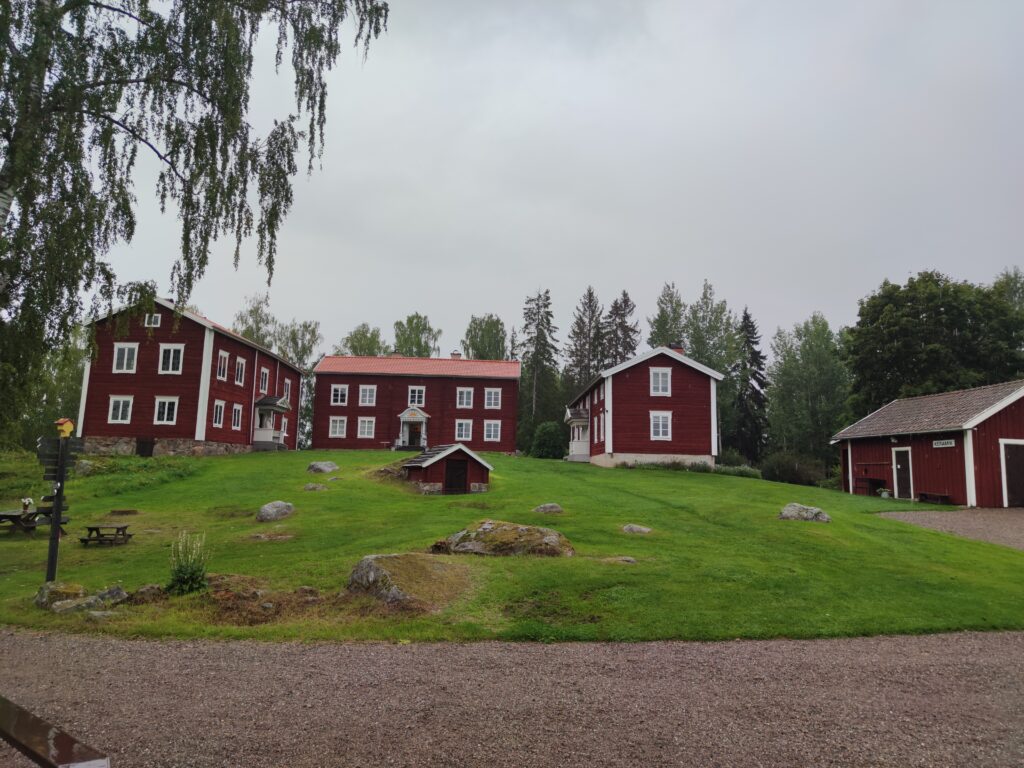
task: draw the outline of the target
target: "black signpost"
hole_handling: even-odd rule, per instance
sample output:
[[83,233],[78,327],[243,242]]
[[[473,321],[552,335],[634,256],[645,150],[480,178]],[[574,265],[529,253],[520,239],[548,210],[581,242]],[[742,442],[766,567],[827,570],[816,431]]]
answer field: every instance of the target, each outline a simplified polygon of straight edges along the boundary
[[56,438],[39,438],[37,442],[37,456],[44,469],[43,480],[53,481],[53,495],[45,496],[41,501],[50,503],[49,507],[38,507],[38,511],[48,515],[50,523],[50,534],[46,574],[46,582],[53,582],[56,578],[58,551],[63,513],[67,511],[64,495],[64,487],[67,474],[67,465],[83,448],[82,438],[72,438],[70,435],[74,425],[68,420],[62,419],[57,422],[58,430],[61,436]]

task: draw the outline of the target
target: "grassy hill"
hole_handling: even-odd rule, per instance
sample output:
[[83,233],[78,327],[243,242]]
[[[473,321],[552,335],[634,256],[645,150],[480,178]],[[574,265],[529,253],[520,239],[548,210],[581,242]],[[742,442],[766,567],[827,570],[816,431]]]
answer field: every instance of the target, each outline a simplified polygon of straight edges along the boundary
[[[555,527],[569,538],[578,552],[576,558],[456,558],[470,567],[471,588],[439,612],[425,615],[382,611],[368,601],[327,599],[312,607],[294,606],[264,621],[232,613],[206,594],[173,599],[161,604],[121,608],[117,617],[97,626],[81,616],[55,617],[33,608],[31,598],[44,576],[47,543],[44,529],[32,540],[21,534],[0,534],[0,623],[151,636],[287,639],[446,639],[625,640],[799,637],[1024,628],[1024,552],[966,540],[876,517],[873,512],[910,505],[758,480],[656,469],[608,470],[582,465],[493,455],[492,492],[483,495],[422,497],[399,484],[375,480],[369,471],[396,458],[386,452],[301,452],[200,459],[183,458],[106,460],[97,474],[69,482],[70,536],[62,542],[58,577],[95,590],[120,581],[127,589],[167,580],[170,545],[180,531],[205,532],[212,573],[236,575],[236,582],[279,596],[304,584],[333,596],[341,590],[353,565],[364,554],[419,551],[476,519],[491,518]],[[124,519],[136,536],[130,545],[111,549],[84,548],[76,541],[83,525],[104,521],[115,508],[138,508],[139,515]],[[43,484],[32,456],[0,455],[0,498],[39,497]],[[789,500],[821,506],[834,518],[831,524],[781,522],[774,517]],[[324,492],[305,492],[307,463],[319,458],[338,462],[340,479]],[[278,523],[257,524],[254,513],[262,503],[280,498],[296,504],[296,514]],[[563,504],[563,515],[535,515],[530,509],[548,500]],[[626,522],[654,528],[646,538],[620,532]],[[279,541],[256,541],[251,535],[270,532],[293,536]],[[633,566],[607,560],[617,556],[635,557]]]

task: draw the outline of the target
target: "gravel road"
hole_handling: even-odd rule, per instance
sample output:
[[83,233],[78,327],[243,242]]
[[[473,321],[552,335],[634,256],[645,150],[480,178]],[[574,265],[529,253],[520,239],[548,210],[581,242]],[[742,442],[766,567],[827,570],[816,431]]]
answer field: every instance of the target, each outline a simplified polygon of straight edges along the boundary
[[965,537],[986,541],[1024,550],[1024,508],[978,508],[960,510],[934,511],[884,512],[881,516]]
[[[666,642],[635,644],[263,644],[251,642],[135,641],[0,629],[0,690],[10,698],[111,755],[113,766],[207,767],[438,766],[1012,766],[1024,764],[1024,633],[980,633],[803,641]],[[28,768],[29,762],[0,746],[0,766]]]

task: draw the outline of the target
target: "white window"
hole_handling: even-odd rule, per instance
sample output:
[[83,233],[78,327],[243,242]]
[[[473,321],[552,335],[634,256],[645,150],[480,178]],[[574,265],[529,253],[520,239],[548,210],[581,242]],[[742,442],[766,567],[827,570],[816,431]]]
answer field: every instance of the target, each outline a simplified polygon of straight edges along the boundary
[[177,411],[179,398],[176,396],[172,397],[155,397],[155,404],[154,424],[171,425],[176,424]]
[[501,422],[497,420],[484,420],[484,441],[491,442],[498,442],[501,438]]
[[[360,385],[359,390],[359,406],[375,406],[376,402],[376,385]],[[360,434],[361,438],[364,435]],[[368,436],[372,437],[372,434]]]
[[360,417],[358,421],[358,438],[373,438],[375,434],[375,417]]
[[136,368],[138,343],[114,343],[114,354],[113,373],[136,373]]
[[214,400],[213,419],[212,423],[214,427],[222,427],[223,425],[225,406],[225,402],[220,400]]
[[347,406],[348,384],[335,384],[331,386],[331,405],[336,406]]
[[286,401],[290,401],[291,395],[291,379],[286,378],[284,381],[283,392],[283,396]]
[[455,439],[458,441],[468,441],[472,440],[472,420],[457,419],[455,423]]
[[467,388],[459,387],[457,390],[457,398],[456,407],[467,409],[473,407],[473,388]]
[[671,392],[671,368],[650,368],[650,396],[670,396]]
[[671,440],[671,421],[672,413],[661,411],[650,411],[650,440],[655,440],[666,441]]
[[259,381],[260,393],[265,394],[268,392],[269,384],[269,369],[261,367],[260,372],[260,379]]
[[161,316],[158,312],[153,314],[146,314],[144,320],[144,326],[150,328],[157,328],[161,326]]
[[329,438],[345,438],[347,435],[347,417],[341,416],[330,416],[329,431]]
[[232,414],[232,429],[237,431],[242,429],[243,407],[241,404],[234,404]]
[[502,394],[502,390],[499,388],[485,388],[485,409],[501,409]]
[[598,420],[597,416],[594,416],[593,421],[593,428],[592,432],[593,436],[593,442],[596,444],[598,441]]
[[599,415],[599,419],[600,437],[601,441],[605,441],[605,416],[603,413]]
[[600,400],[602,400],[603,402],[604,396],[604,381],[602,381],[599,386],[598,391]]
[[235,368],[235,383],[238,385],[244,385],[246,361],[240,357],[236,357]]
[[115,424],[128,424],[131,420],[131,413],[133,400],[133,396],[118,395],[114,395],[110,397],[110,408],[108,416],[108,423]]
[[408,406],[425,406],[425,386],[408,386]]
[[282,436],[286,437],[288,434],[288,421],[287,417],[282,416],[281,425],[281,430]]
[[218,356],[217,371],[216,376],[218,380],[227,381],[228,373],[230,358],[230,353],[226,351],[219,351]]
[[160,344],[160,358],[159,373],[164,374],[182,374],[183,360],[184,344]]

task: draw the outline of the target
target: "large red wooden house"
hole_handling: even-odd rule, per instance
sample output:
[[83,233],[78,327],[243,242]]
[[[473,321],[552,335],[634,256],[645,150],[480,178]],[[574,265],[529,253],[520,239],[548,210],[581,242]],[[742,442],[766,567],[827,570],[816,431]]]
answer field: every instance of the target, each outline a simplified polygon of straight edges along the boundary
[[1024,507],[1024,379],[1005,383],[933,395],[895,400],[836,434],[832,441],[841,445],[844,491],[870,496],[886,489],[898,498],[936,500],[975,507]]
[[296,448],[301,372],[294,364],[224,327],[188,310],[176,314],[173,302],[157,298],[153,313],[133,316],[118,312],[95,321],[95,355],[85,366],[77,430],[89,452],[149,455],[185,453],[225,453]]
[[565,419],[570,428],[569,459],[607,466],[628,463],[704,462],[713,465],[718,452],[717,417],[717,382],[723,379],[723,375],[685,356],[680,347],[658,347],[602,372],[591,381],[567,408]]
[[457,352],[448,358],[325,356],[315,369],[312,447],[319,449],[342,448],[419,449],[434,445],[460,443],[474,450],[514,452],[520,362],[463,359]]

